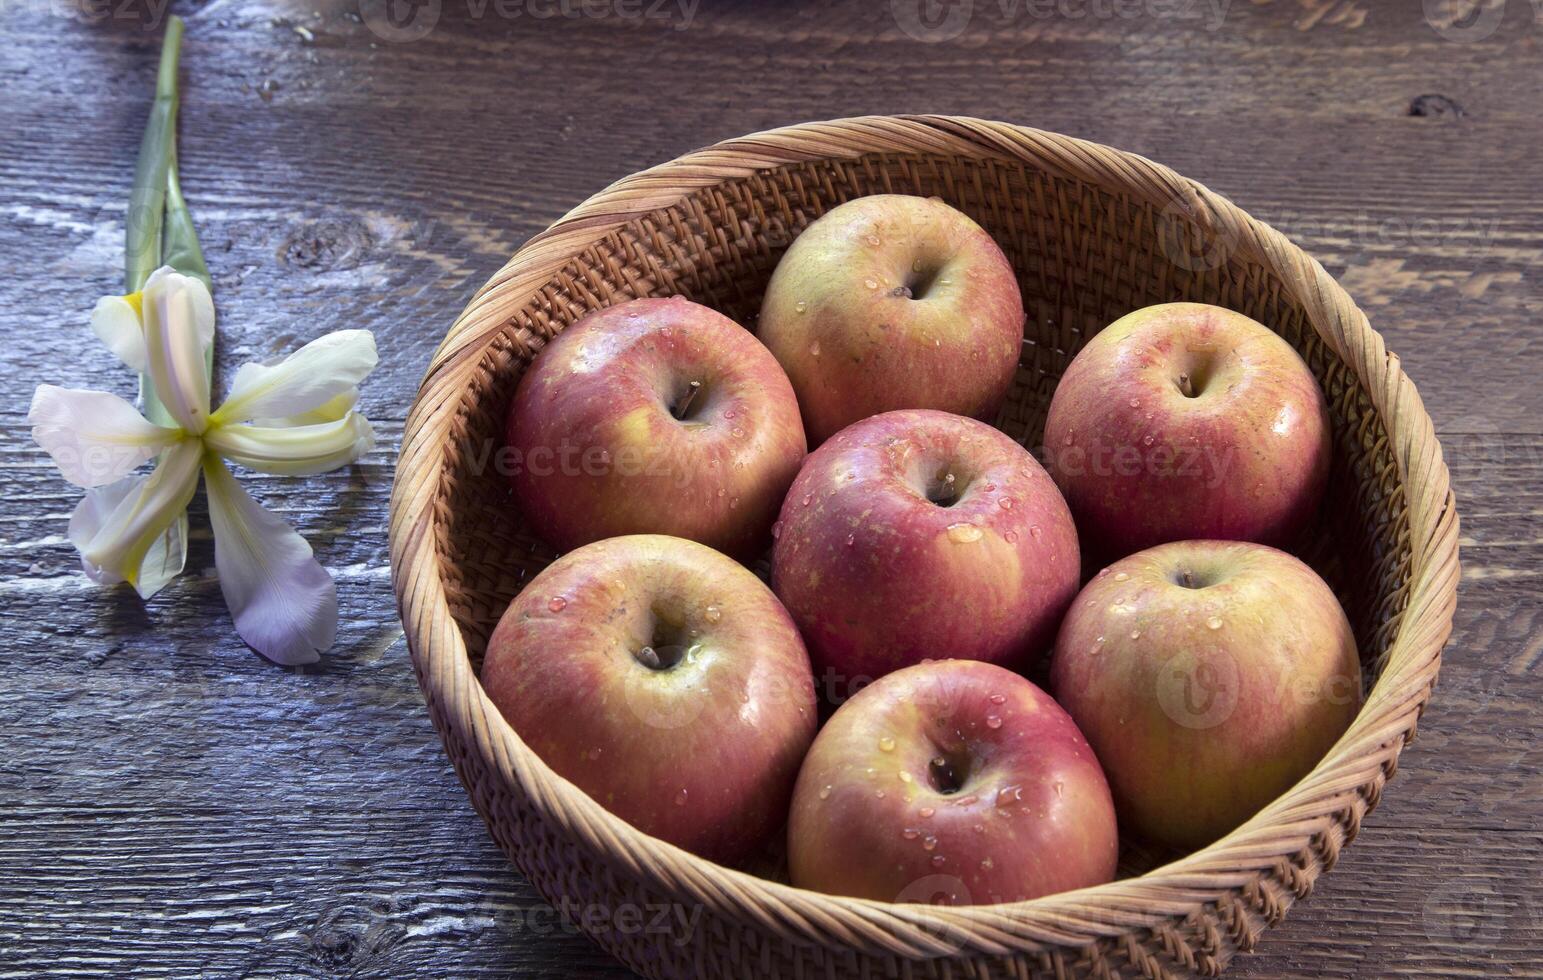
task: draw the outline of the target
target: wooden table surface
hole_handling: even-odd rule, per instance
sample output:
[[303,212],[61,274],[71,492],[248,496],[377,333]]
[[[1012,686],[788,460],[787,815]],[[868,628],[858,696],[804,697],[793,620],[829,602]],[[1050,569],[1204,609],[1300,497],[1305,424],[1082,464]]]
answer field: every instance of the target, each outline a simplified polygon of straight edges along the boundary
[[343,326],[373,329],[383,358],[362,399],[382,439],[361,466],[323,479],[250,479],[255,494],[299,527],[337,578],[342,618],[337,646],[317,669],[281,670],[245,649],[234,636],[215,580],[205,507],[195,504],[188,573],[149,603],[87,583],[63,534],[77,495],[33,445],[23,418],[33,385],[45,381],[131,393],[131,379],[86,330],[91,304],[117,287],[132,161],[153,83],[161,2],[123,11],[120,0],[0,1],[0,240],[4,466],[0,470],[0,651],[0,976],[209,976],[616,977],[625,973],[559,920],[499,854],[453,776],[413,678],[388,579],[387,498],[402,421],[433,347],[476,287],[531,235],[610,180],[719,139],[795,121],[868,113],[935,111],[1005,119],[1094,139],[1169,163],[1286,231],[1346,284],[1417,383],[1446,445],[1462,515],[1464,571],[1456,623],[1436,697],[1383,800],[1335,871],[1233,971],[1238,976],[1540,975],[1543,970],[1543,604],[1543,345],[1543,6],[1526,0],[1274,0],[1035,0],[800,2],[401,0],[396,21],[379,19],[380,3],[187,2],[182,135],[183,180],[215,275],[221,374]]

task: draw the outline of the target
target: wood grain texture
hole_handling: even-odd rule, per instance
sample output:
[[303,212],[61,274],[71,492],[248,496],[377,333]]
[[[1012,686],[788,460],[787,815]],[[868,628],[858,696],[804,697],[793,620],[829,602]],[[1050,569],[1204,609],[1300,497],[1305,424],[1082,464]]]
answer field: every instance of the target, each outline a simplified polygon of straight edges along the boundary
[[[12,396],[0,404],[1,637],[10,666],[0,684],[0,976],[625,976],[601,952],[561,923],[498,854],[445,760],[408,665],[386,567],[386,498],[402,419],[431,351],[470,294],[524,240],[614,178],[711,141],[778,124],[870,112],[939,111],[1013,120],[1137,150],[1202,181],[1293,236],[1350,289],[1416,381],[1446,443],[1464,523],[1464,582],[1441,684],[1398,776],[1339,867],[1232,976],[1534,975],[1543,957],[1543,603],[1543,436],[1539,336],[1543,304],[1543,131],[1535,123],[1543,85],[1542,25],[1532,3],[1510,0],[1492,34],[1466,43],[1445,39],[1415,4],[1353,0],[1233,1],[1214,30],[1205,4],[1078,4],[1038,17],[1039,6],[979,0],[962,35],[932,44],[906,36],[886,3],[717,3],[665,20],[582,17],[501,17],[490,4],[445,0],[433,31],[410,44],[381,40],[352,4],[186,3],[182,175],[217,284],[220,374],[340,326],[374,329],[383,357],[363,396],[382,446],[353,471],[315,480],[250,479],[253,493],[297,524],[338,579],[342,618],[337,647],[319,668],[285,672],[242,648],[225,619],[201,502],[186,576],[150,603],[84,582],[63,532],[76,496],[32,446],[23,419],[32,385],[44,380],[130,393],[133,382],[84,329],[91,303],[117,284],[130,160],[147,105],[158,35],[138,21],[63,15],[72,5],[21,1],[0,13],[1,255],[6,259],[0,367]],[[1153,12],[1194,8],[1198,21]]]

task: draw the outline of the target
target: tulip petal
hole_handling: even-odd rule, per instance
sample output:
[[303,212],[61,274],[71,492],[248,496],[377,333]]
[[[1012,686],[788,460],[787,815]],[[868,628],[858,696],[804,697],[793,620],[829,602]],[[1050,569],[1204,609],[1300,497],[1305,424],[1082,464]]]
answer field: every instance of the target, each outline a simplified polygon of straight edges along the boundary
[[226,424],[261,418],[294,416],[314,410],[353,388],[377,365],[378,357],[373,336],[366,330],[344,330],[325,335],[307,344],[276,364],[247,363],[238,370],[228,396],[216,413],[216,421]]
[[[202,448],[197,440],[184,440],[164,450],[151,474],[122,481],[80,505],[71,521],[70,537],[79,549],[88,574],[97,582],[129,581],[145,599],[168,580],[167,569],[174,565],[180,568],[180,553],[185,546],[185,532],[166,538],[182,517],[197,487]],[[151,557],[155,548],[164,548],[166,554]]]
[[36,390],[28,415],[34,441],[50,455],[66,479],[80,487],[98,487],[118,481],[182,436],[177,430],[150,424],[128,401],[109,393],[41,385]]
[[247,494],[219,459],[209,454],[204,461],[204,473],[216,546],[216,565],[223,593],[241,639],[269,659],[284,665],[314,663],[335,641],[337,618],[336,586],[327,571],[316,561],[310,545],[281,519],[261,507]]
[[205,435],[205,443],[210,449],[229,460],[258,471],[281,475],[308,475],[327,472],[349,464],[370,450],[374,443],[373,429],[361,413],[352,412],[337,421],[312,425],[281,427],[266,427],[250,425],[220,425],[212,427]]
[[199,280],[173,273],[166,273],[148,283],[143,293],[143,310],[148,373],[154,386],[156,395],[172,419],[190,434],[200,435],[208,424],[209,404],[209,380],[204,361],[204,349],[212,339],[213,324],[212,305],[200,310],[200,297],[208,299],[207,291]]
[[146,353],[140,312],[135,304],[139,298],[137,294],[133,297],[115,296],[105,297],[99,300],[91,315],[91,327],[96,336],[128,367],[135,372],[144,372],[146,367]]

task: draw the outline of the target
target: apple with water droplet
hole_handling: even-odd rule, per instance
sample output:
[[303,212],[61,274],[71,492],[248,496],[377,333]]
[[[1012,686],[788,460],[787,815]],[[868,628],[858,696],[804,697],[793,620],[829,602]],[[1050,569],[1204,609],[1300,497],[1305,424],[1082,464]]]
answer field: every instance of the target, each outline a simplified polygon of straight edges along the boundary
[[1098,573],[1079,595],[1061,626],[1051,666],[1051,690],[1089,739],[1106,769],[1125,829],[1174,847],[1195,848],[1215,841],[1273,801],[1313,768],[1352,722],[1361,702],[1361,675],[1353,631],[1331,589],[1309,566],[1284,552],[1251,542],[1187,541],[1166,544],[1131,555]]
[[816,729],[816,702],[808,656],[793,623],[771,591],[750,570],[695,541],[659,535],[636,535],[596,542],[566,554],[534,578],[509,606],[489,641],[481,674],[482,687],[521,739],[551,768],[638,829],[713,860],[735,863],[757,854],[783,827],[794,780]]
[[1285,340],[1255,320],[1221,307],[1192,303],[1171,303],[1143,308],[1122,317],[1094,336],[1069,364],[1052,397],[1045,432],[1046,463],[1076,517],[1089,558],[1101,563],[1169,540],[1227,539],[1286,545],[1314,519],[1329,471],[1331,427],[1324,395],[1302,358]]
[[860,683],[924,659],[951,657],[1022,666],[1051,646],[1058,621],[1078,588],[1080,571],[1076,529],[1055,485],[1031,454],[998,429],[968,418],[929,409],[884,413],[849,426],[810,454],[789,491],[774,532],[772,586],[802,630],[816,667],[837,699]]
[[904,668],[870,685],[841,707],[820,731],[798,776],[789,823],[789,870],[794,885],[830,893],[885,901],[961,905],[1018,901],[1111,881],[1116,871],[1118,844],[1115,810],[1100,763],[1070,717],[1043,690],[1008,670],[981,662],[945,660]]
[[797,393],[811,445],[863,418],[895,409],[928,408],[988,419],[995,413],[1015,377],[1023,339],[1024,311],[1014,271],[995,240],[971,218],[936,198],[887,194],[857,198],[830,210],[801,232],[780,260],[765,291],[756,332],[786,370]]
[[513,399],[507,426],[508,456],[503,458],[520,510],[535,531],[564,551],[606,537],[635,533],[663,533],[692,539],[742,558],[764,550],[775,513],[804,456],[806,444],[794,392],[776,359],[747,331],[715,311],[679,297],[632,300],[587,315],[550,341],[526,370]]

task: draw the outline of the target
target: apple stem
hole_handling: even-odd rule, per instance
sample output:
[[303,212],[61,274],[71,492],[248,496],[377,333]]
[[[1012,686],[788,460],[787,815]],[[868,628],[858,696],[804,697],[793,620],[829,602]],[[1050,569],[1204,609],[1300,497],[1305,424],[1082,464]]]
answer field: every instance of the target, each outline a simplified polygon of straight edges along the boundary
[[1194,583],[1191,573],[1187,568],[1181,572],[1182,585],[1187,588],[1194,588]]
[[1185,396],[1191,398],[1195,397],[1195,393],[1190,375],[1187,373],[1180,373],[1178,380],[1178,387]]
[[651,646],[644,646],[637,652],[636,659],[645,666],[651,669],[656,670],[662,669],[663,664],[656,650]]
[[900,285],[891,290],[890,296],[899,297],[909,299],[913,297],[913,293],[909,286],[904,285]]
[[672,413],[676,419],[684,419],[689,411],[692,404],[702,386],[701,381],[690,381],[687,391],[677,404]]

